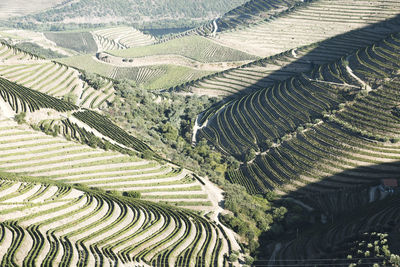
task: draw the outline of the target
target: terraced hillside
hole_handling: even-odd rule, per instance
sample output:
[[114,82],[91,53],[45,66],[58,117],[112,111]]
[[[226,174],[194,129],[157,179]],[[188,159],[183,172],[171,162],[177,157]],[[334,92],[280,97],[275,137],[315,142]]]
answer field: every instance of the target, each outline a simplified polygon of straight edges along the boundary
[[80,53],[93,53],[97,52],[98,48],[94,38],[92,34],[88,32],[45,32],[44,34],[46,38],[54,42],[59,46],[65,48],[76,51]]
[[51,61],[41,59],[5,44],[1,44],[0,51],[0,60],[3,61],[0,67],[0,75],[19,84],[47,94],[56,97],[61,98],[68,94],[73,94],[77,96],[77,104],[84,107],[98,108],[107,101],[110,102],[114,99],[114,90],[112,82],[108,80],[105,81],[105,85],[101,88],[97,90],[90,86],[80,78],[81,74],[76,70],[68,66]]
[[204,77],[192,82],[183,84],[169,89],[172,91],[187,91],[202,95],[227,96],[234,94],[243,94],[262,89],[272,85],[278,81],[283,81],[302,72],[309,71],[317,65],[328,63],[367,45],[371,45],[376,42],[384,38],[391,33],[397,32],[400,25],[400,16],[396,17],[381,23],[375,24],[345,33],[314,44],[301,47],[294,49],[269,57],[254,61],[236,68],[233,68]]
[[[366,266],[372,266],[373,264],[386,265],[395,265],[395,263],[390,264],[390,251],[398,251],[398,238],[399,232],[396,226],[400,223],[398,214],[399,210],[399,197],[395,196],[372,204],[367,208],[355,211],[351,214],[337,218],[334,224],[318,226],[312,229],[312,234],[308,232],[301,235],[295,240],[283,241],[276,249],[273,256],[271,252],[276,243],[272,244],[269,253],[265,251],[262,257],[272,265],[276,266],[299,265],[309,264],[322,266],[324,265],[347,266],[351,264],[358,264]],[[294,259],[290,261],[287,259]]]
[[[231,181],[245,185],[249,192],[254,193],[277,189],[280,193],[293,190],[298,190],[310,183],[320,183],[307,186],[308,190],[327,190],[339,187],[375,183],[378,177],[392,177],[399,171],[397,163],[379,172],[368,167],[373,163],[388,163],[398,160],[399,152],[397,143],[398,137],[398,118],[395,111],[399,102],[397,95],[400,47],[400,35],[396,34],[373,46],[359,50],[348,57],[330,64],[322,65],[310,73],[300,75],[227,104],[206,122],[205,126],[198,131],[199,137],[206,138],[222,151],[243,157],[243,151],[254,151],[258,155],[256,159],[237,171],[230,172],[228,176]],[[361,167],[358,172],[344,170]],[[381,86],[378,81],[384,81]]]
[[110,28],[99,30],[93,31],[92,33],[97,43],[98,49],[99,51],[121,49],[133,47],[152,45],[155,41],[155,38],[140,31],[130,27],[117,27],[115,28]]
[[159,42],[164,42],[173,39],[189,35],[210,36],[215,37],[216,34],[220,32],[229,31],[241,27],[257,23],[268,19],[280,14],[285,11],[286,12],[294,8],[303,4],[309,1],[293,0],[280,0],[276,1],[264,0],[250,0],[219,17],[208,23],[206,23],[196,28],[191,29],[187,31],[162,38]]
[[[32,176],[39,176],[64,182],[85,184],[91,187],[114,191],[131,191],[140,192],[152,199],[156,196],[162,195],[165,197],[157,197],[156,201],[167,201],[177,205],[198,207],[202,210],[208,210],[213,207],[208,197],[205,183],[201,183],[193,177],[190,173],[175,166],[158,163],[153,160],[144,160],[136,156],[137,152],[150,153],[152,149],[139,140],[128,134],[109,120],[96,112],[79,110],[78,107],[30,89],[16,85],[4,79],[0,79],[0,113],[4,119],[0,123],[0,133],[1,159],[0,168],[5,171],[28,173]],[[17,113],[26,112],[25,120],[28,124],[41,128],[54,136],[61,135],[87,143],[93,147],[109,144],[108,148],[130,154],[130,156],[121,153],[91,148],[87,146],[68,142],[62,138],[56,138],[20,125],[11,120]]]
[[318,0],[305,5],[301,5],[293,11],[284,13],[277,18],[259,23],[246,28],[222,33],[213,39],[218,43],[252,54],[264,57],[270,56],[299,47],[321,41],[326,39],[349,31],[392,18],[398,14],[400,7],[400,3],[396,1],[385,0],[381,1],[370,1],[346,0],[336,1],[333,3],[329,0]]
[[124,58],[134,58],[150,56],[171,55],[176,55],[183,56],[190,59],[205,63],[212,62],[242,61],[255,59],[258,58],[234,49],[233,49],[216,44],[201,36],[187,36],[179,39],[175,39],[170,41],[149,46],[133,48],[121,50],[109,51],[110,54]]
[[[134,66],[136,61],[132,64],[121,58],[119,63],[115,64],[108,63],[89,55],[82,56],[76,56],[65,58],[57,59],[57,62],[83,70],[101,75],[113,79],[127,79],[135,81],[139,87],[140,86],[146,89],[153,89],[157,90],[161,89],[165,89],[184,83],[188,82],[213,73],[213,71],[199,69],[177,65],[167,64],[154,64],[145,57],[141,60],[145,65]],[[167,59],[164,63],[173,63]]]
[[66,266],[113,266],[117,265],[170,266],[184,265],[189,266],[226,266],[226,255],[229,255],[231,247],[223,228],[189,211],[129,198],[116,197],[96,191],[84,191],[59,184],[10,180],[0,178],[0,226],[2,250],[0,250],[1,266],[47,265],[52,266],[62,264]]

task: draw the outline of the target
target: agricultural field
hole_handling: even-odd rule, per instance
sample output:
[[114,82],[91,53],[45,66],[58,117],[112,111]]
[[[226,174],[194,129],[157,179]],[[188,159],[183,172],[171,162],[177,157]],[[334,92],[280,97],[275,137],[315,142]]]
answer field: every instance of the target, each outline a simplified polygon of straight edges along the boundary
[[227,31],[217,35],[213,40],[218,43],[251,54],[263,57],[271,56],[292,49],[324,40],[346,32],[386,20],[397,16],[400,8],[400,3],[396,1],[350,1],[346,0],[340,1],[336,1],[334,5],[328,0],[315,1],[300,6],[292,11],[286,12],[276,18],[258,23],[242,29]]
[[94,190],[77,189],[68,185],[40,182],[30,179],[24,181],[1,179],[0,204],[2,208],[0,215],[0,226],[2,246],[8,249],[1,250],[2,265],[14,264],[18,266],[47,264],[53,265],[67,262],[73,266],[93,266],[97,264],[104,266],[129,263],[134,264],[159,265],[166,262],[171,265],[180,264],[191,266],[205,265],[210,266],[226,266],[224,255],[230,254],[231,243],[222,228],[189,211],[138,200],[115,196]]
[[[345,59],[321,66],[308,73],[303,74],[229,103],[207,119],[206,126],[199,131],[199,135],[206,138],[223,151],[240,157],[244,151],[255,151],[258,156],[240,170],[231,172],[229,176],[232,181],[241,183],[252,193],[275,189],[281,193],[292,190],[301,191],[300,187],[322,191],[331,188],[355,185],[374,182],[375,172],[368,168],[359,168],[373,164],[394,163],[399,157],[398,145],[386,142],[391,140],[395,144],[398,139],[398,117],[391,110],[398,105],[396,89],[399,83],[396,75],[399,68],[400,39],[397,33],[372,46],[358,50]],[[378,176],[393,177],[398,171],[395,165],[386,171],[380,170]],[[378,88],[373,88],[373,79],[396,79],[392,82],[388,82]],[[347,174],[345,170],[350,167],[357,170]],[[296,146],[301,146],[301,153],[291,153],[299,150]],[[378,103],[387,102],[385,108]],[[307,185],[320,181],[317,185]],[[305,170],[300,166],[309,166]]]
[[93,31],[92,33],[96,41],[100,51],[121,49],[133,47],[152,45],[156,41],[154,37],[150,35],[145,34],[140,31],[130,27],[118,27],[116,28],[110,28],[99,30]]
[[58,62],[83,70],[90,71],[112,79],[126,79],[134,81],[143,88],[151,90],[158,90],[165,89],[184,83],[188,82],[213,73],[212,71],[197,70],[192,68],[173,65],[152,65],[140,67],[120,67],[97,60],[94,56],[86,55],[84,56],[79,56],[57,59]]
[[56,97],[61,98],[69,94],[75,95],[77,99],[75,104],[85,107],[99,108],[105,101],[112,101],[114,94],[114,89],[111,81],[105,81],[103,87],[96,90],[81,79],[81,74],[75,69],[52,61],[41,59],[17,49],[12,48],[2,43],[0,53],[0,58],[3,62],[0,66],[0,75],[19,84]]
[[400,24],[399,19],[392,19],[385,22],[355,30],[330,38],[320,42],[290,50],[284,52],[270,57],[263,58],[241,66],[203,77],[189,84],[183,84],[170,90],[190,92],[200,95],[229,96],[236,94],[250,93],[273,85],[276,81],[283,81],[299,73],[310,71],[317,65],[325,64],[341,58],[345,54],[350,53],[358,48],[364,47],[379,41],[390,33],[396,33]]
[[149,56],[166,55],[179,55],[201,62],[221,62],[253,60],[257,58],[251,55],[213,43],[205,38],[200,36],[188,36],[180,39],[176,39],[154,45],[121,50],[109,51],[108,52],[113,55],[124,58],[133,58]]
[[399,266],[400,262],[400,175],[400,2],[392,0],[236,0],[232,1],[190,0],[159,1],[145,0],[69,0],[61,2],[44,0],[27,15],[14,4],[6,0],[0,7],[0,266],[212,266],[219,267],[284,266]]
[[96,42],[91,33],[87,32],[45,32],[44,34],[46,38],[54,42],[59,46],[65,48],[81,53],[93,53],[97,52],[98,48]]

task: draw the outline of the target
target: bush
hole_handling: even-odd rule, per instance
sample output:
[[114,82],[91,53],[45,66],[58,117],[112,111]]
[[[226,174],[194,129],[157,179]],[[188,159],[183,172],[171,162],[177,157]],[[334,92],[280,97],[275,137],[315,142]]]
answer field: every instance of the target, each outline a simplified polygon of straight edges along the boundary
[[124,191],[122,195],[128,197],[137,199],[141,198],[141,193],[136,191],[126,191],[125,193]]
[[21,124],[26,123],[25,117],[26,119],[26,113],[24,112],[22,112],[16,115],[15,116],[15,121],[19,124]]

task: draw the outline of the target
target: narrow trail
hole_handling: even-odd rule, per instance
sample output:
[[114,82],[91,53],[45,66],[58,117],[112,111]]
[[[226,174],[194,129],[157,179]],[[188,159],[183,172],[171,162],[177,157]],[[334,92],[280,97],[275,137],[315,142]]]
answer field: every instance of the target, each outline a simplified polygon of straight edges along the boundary
[[226,213],[226,210],[224,210],[223,205],[224,198],[223,194],[223,190],[218,187],[213,183],[207,179],[202,177],[201,180],[205,185],[203,186],[204,190],[208,193],[209,198],[213,206],[213,209],[214,213],[212,217],[211,215],[211,220],[215,221],[218,224],[223,228],[227,235],[232,245],[232,249],[235,250],[240,251],[241,249],[236,239],[236,234],[230,229],[224,226],[219,220],[219,216],[222,214]]
[[207,127],[209,121],[208,119],[201,125],[199,125],[199,123],[200,119],[204,112],[202,112],[196,117],[195,124],[193,128],[192,135],[192,145],[195,146],[197,142],[197,138],[196,140],[198,130],[203,129],[201,128]]
[[[362,88],[365,88],[367,92],[370,92],[372,90],[371,86],[364,82],[364,81],[354,74],[352,70],[349,65],[346,65],[346,71],[364,87]],[[346,61],[348,61],[350,56],[347,56],[346,59]]]
[[213,22],[214,28],[212,35],[212,37],[216,37],[216,34],[218,30],[218,26],[216,22],[216,18]]

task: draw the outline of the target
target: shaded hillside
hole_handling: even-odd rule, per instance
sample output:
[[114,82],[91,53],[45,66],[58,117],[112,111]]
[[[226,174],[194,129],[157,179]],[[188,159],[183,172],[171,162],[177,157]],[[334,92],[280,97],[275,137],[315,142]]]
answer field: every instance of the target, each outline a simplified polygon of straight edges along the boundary
[[171,88],[170,91],[179,91],[192,92],[199,95],[227,96],[245,94],[268,87],[279,81],[285,80],[299,73],[308,71],[320,64],[325,64],[342,57],[361,47],[372,44],[382,39],[390,33],[398,31],[398,27],[400,27],[400,16],[396,16],[395,18],[345,33],[311,45],[300,47],[269,57],[257,60],[239,67],[220,72]]
[[243,28],[231,31],[225,31],[215,37],[214,40],[229,47],[235,48],[248,53],[263,57],[270,56],[292,49],[318,42],[326,39],[346,32],[390,19],[398,15],[400,8],[400,2],[387,0],[378,1],[372,0],[368,1],[346,0],[342,0],[333,2],[328,0],[318,0],[301,6],[289,12],[285,12],[280,16],[275,19],[268,20]]
[[269,264],[275,266],[299,265],[314,266],[323,266],[327,265],[336,266],[352,266],[351,264],[357,264],[353,266],[373,266],[375,264],[382,266],[397,266],[399,258],[392,254],[400,254],[399,245],[399,234],[400,216],[398,216],[400,199],[398,195],[396,195],[356,209],[333,218],[331,222],[313,224],[312,227],[307,227],[295,238],[293,237],[288,240],[270,241],[261,248],[259,264]]
[[[393,109],[400,104],[397,95],[399,61],[398,57],[400,50],[399,35],[396,34],[373,46],[359,50],[348,57],[330,64],[323,65],[312,72],[294,77],[267,89],[261,90],[228,104],[208,120],[207,126],[199,130],[199,137],[207,139],[223,152],[233,154],[247,161],[252,161],[252,155],[259,153],[254,162],[249,163],[238,171],[232,171],[228,176],[230,180],[246,186],[250,192],[256,193],[278,188],[283,191],[299,187],[351,166],[368,165],[368,162],[393,160],[384,153],[397,153],[395,144],[385,143],[387,141],[397,142],[399,137],[397,132],[399,119]],[[325,185],[329,188],[342,187],[342,183],[357,184],[372,181],[364,174],[354,174],[352,180],[339,177],[331,182],[327,181]],[[388,169],[388,175],[399,170],[395,169]]]

